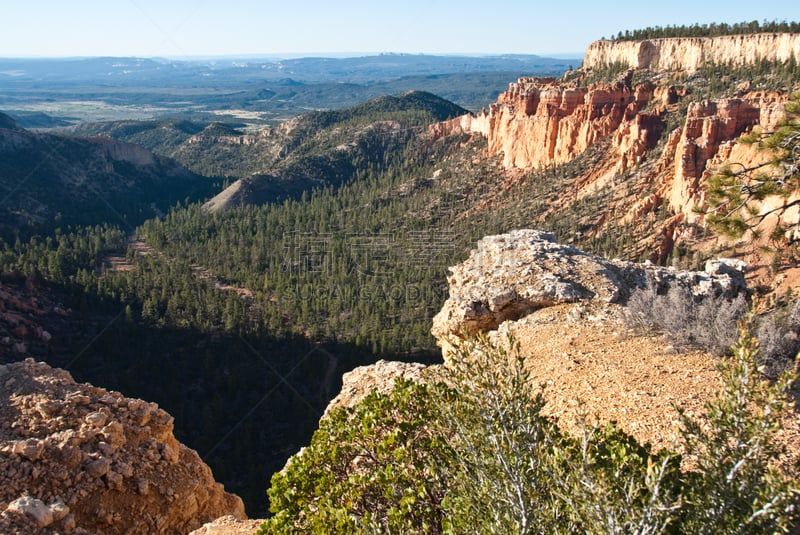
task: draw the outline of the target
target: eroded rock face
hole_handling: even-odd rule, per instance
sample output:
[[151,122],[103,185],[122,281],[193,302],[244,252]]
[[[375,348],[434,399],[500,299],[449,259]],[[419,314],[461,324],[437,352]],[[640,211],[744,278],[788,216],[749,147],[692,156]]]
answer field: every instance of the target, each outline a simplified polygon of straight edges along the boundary
[[764,59],[784,62],[793,57],[800,60],[800,35],[785,33],[763,33],[759,34],[688,38],[670,38],[623,42],[599,41],[592,43],[587,49],[583,64],[585,68],[601,68],[609,64],[624,63],[633,68],[661,71],[683,71],[694,72],[705,63],[729,64],[740,65],[751,63]]
[[[772,128],[782,114],[784,102],[774,95],[755,92],[742,98],[722,99],[718,101],[703,101],[692,103],[689,107],[685,124],[682,129],[673,132],[667,146],[664,157],[673,159],[674,177],[666,193],[671,208],[678,213],[684,213],[690,221],[696,219],[694,207],[703,205],[705,198],[705,185],[709,175],[726,163],[734,161],[745,166],[754,163],[759,157],[763,162],[769,155],[759,153],[755,148],[738,144],[736,140],[744,133],[757,126],[767,129]],[[737,154],[731,153],[738,145]]]
[[225,492],[196,453],[178,442],[173,435],[173,418],[153,404],[85,384],[77,384],[68,372],[29,360],[0,367],[0,533],[79,533],[118,534],[186,533],[217,517],[228,514],[246,517],[241,499]]
[[556,242],[552,234],[534,230],[517,230],[506,234],[486,237],[480,240],[468,259],[459,265],[450,268],[452,274],[449,278],[450,296],[433,321],[432,333],[446,350],[451,337],[462,338],[475,333],[495,330],[505,321],[515,321],[539,309],[566,303],[583,302],[620,303],[626,300],[635,287],[643,287],[650,281],[662,288],[678,285],[689,288],[695,296],[714,295],[734,296],[746,290],[743,262],[729,260],[710,261],[703,272],[690,272],[664,268],[649,264],[635,264],[618,260],[608,260]]
[[[650,192],[645,196],[626,195],[616,201],[612,211],[597,224],[633,225],[664,205],[673,215],[647,230],[653,238],[646,246],[651,261],[665,263],[677,241],[694,234],[694,225],[704,226],[708,180],[730,162],[746,167],[754,167],[767,161],[770,155],[754,146],[738,142],[740,136],[757,128],[771,130],[784,115],[788,94],[780,92],[751,91],[747,81],[739,85],[734,98],[701,101],[690,104],[678,127],[666,132],[667,126],[680,111],[678,103],[690,93],[690,87],[645,83],[634,87],[628,75],[613,84],[584,87],[563,80],[522,78],[499,96],[497,102],[477,115],[467,115],[434,125],[428,130],[433,139],[454,134],[477,134],[487,137],[489,157],[497,157],[513,178],[518,169],[535,169],[569,162],[600,143],[603,148],[590,154],[575,170],[574,197],[580,199],[599,194],[612,197],[620,180],[635,181],[636,187]],[[762,236],[768,236],[780,220],[774,213],[764,220]],[[764,201],[762,212],[781,205],[785,200],[775,196]],[[796,220],[796,213],[784,213],[784,221]],[[570,202],[566,194],[565,205]]]
[[610,85],[594,84],[588,87],[566,84],[551,78],[521,78],[518,82],[510,84],[509,90],[498,97],[497,103],[475,118],[473,131],[480,131],[488,137],[490,153],[503,154],[504,167],[528,168],[568,162],[602,139],[616,131],[622,124],[634,121],[640,126],[647,125],[654,127],[653,134],[644,136],[645,140],[656,140],[662,128],[660,121],[644,120],[637,118],[653,97],[657,87],[648,83],[633,87],[628,77]]

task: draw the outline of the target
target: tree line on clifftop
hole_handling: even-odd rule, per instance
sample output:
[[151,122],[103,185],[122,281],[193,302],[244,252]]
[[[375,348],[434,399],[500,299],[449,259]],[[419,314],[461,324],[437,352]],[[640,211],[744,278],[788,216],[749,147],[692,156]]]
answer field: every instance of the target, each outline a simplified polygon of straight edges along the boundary
[[715,37],[730,35],[735,35],[761,33],[796,33],[800,31],[800,23],[783,21],[761,21],[753,20],[754,21],[729,24],[725,23],[655,26],[642,29],[620,31],[617,35],[610,38],[611,41],[633,41],[649,39],[668,38]]

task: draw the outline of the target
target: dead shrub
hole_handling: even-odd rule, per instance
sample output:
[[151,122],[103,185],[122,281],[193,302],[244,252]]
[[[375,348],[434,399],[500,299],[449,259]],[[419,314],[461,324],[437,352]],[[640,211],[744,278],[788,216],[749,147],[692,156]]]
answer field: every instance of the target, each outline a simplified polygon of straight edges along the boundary
[[735,298],[729,298],[722,296],[695,296],[688,288],[675,286],[660,290],[652,279],[646,287],[635,290],[629,299],[624,316],[627,326],[637,332],[660,332],[677,349],[700,348],[718,355],[728,354],[737,337],[737,323],[747,312],[747,303],[744,295],[740,295]]
[[776,310],[761,317],[756,332],[760,347],[760,353],[761,361],[764,367],[764,373],[771,378],[775,378],[795,365],[800,346],[800,299],[788,306]]

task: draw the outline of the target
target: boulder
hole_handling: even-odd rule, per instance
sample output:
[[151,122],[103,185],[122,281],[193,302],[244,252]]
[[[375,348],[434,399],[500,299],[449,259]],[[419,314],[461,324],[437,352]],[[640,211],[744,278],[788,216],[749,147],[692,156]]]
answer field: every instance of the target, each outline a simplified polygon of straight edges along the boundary
[[481,239],[466,261],[449,269],[450,296],[433,321],[432,333],[446,350],[450,337],[464,338],[476,333],[496,330],[504,321],[515,321],[538,309],[566,303],[585,302],[624,304],[634,289],[654,284],[660,292],[676,285],[687,288],[698,299],[712,295],[732,298],[747,290],[742,261],[720,259],[708,263],[706,271],[692,272],[660,267],[649,263],[639,264],[617,260],[609,260],[556,242],[554,235],[536,230],[524,229]]

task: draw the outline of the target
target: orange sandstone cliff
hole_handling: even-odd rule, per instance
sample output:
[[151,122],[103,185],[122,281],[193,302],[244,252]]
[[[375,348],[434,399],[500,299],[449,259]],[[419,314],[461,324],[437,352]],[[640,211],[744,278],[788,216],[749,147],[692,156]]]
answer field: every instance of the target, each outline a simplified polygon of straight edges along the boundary
[[[788,91],[751,91],[749,81],[743,81],[723,98],[697,99],[693,82],[678,83],[666,72],[649,72],[635,76],[645,80],[634,84],[634,69],[610,83],[586,83],[591,69],[584,68],[563,78],[520,78],[486,110],[439,124],[431,129],[433,137],[462,132],[486,136],[488,156],[497,158],[510,175],[571,162],[597,144],[599,148],[589,168],[575,171],[573,186],[558,202],[562,208],[593,193],[602,195],[625,182],[628,193],[594,224],[594,231],[610,223],[621,225],[635,224],[641,215],[665,207],[670,216],[648,231],[652,243],[639,245],[637,253],[662,263],[668,258],[677,242],[693,233],[686,225],[704,225],[700,209],[706,207],[706,187],[709,177],[726,164],[735,163],[748,166],[765,161],[766,155],[737,141],[741,135],[757,128],[771,130],[782,117]],[[598,66],[621,60],[638,69],[690,69],[694,41],[704,43],[698,54],[710,47],[719,62],[735,47],[753,61],[764,58],[800,57],[799,36],[755,35],[715,39],[659,39],[657,50],[641,61],[624,60],[637,47],[650,50],[651,42],[594,42],[587,52],[585,66]],[[784,201],[768,199],[762,210]],[[667,65],[668,55],[674,62]]]

